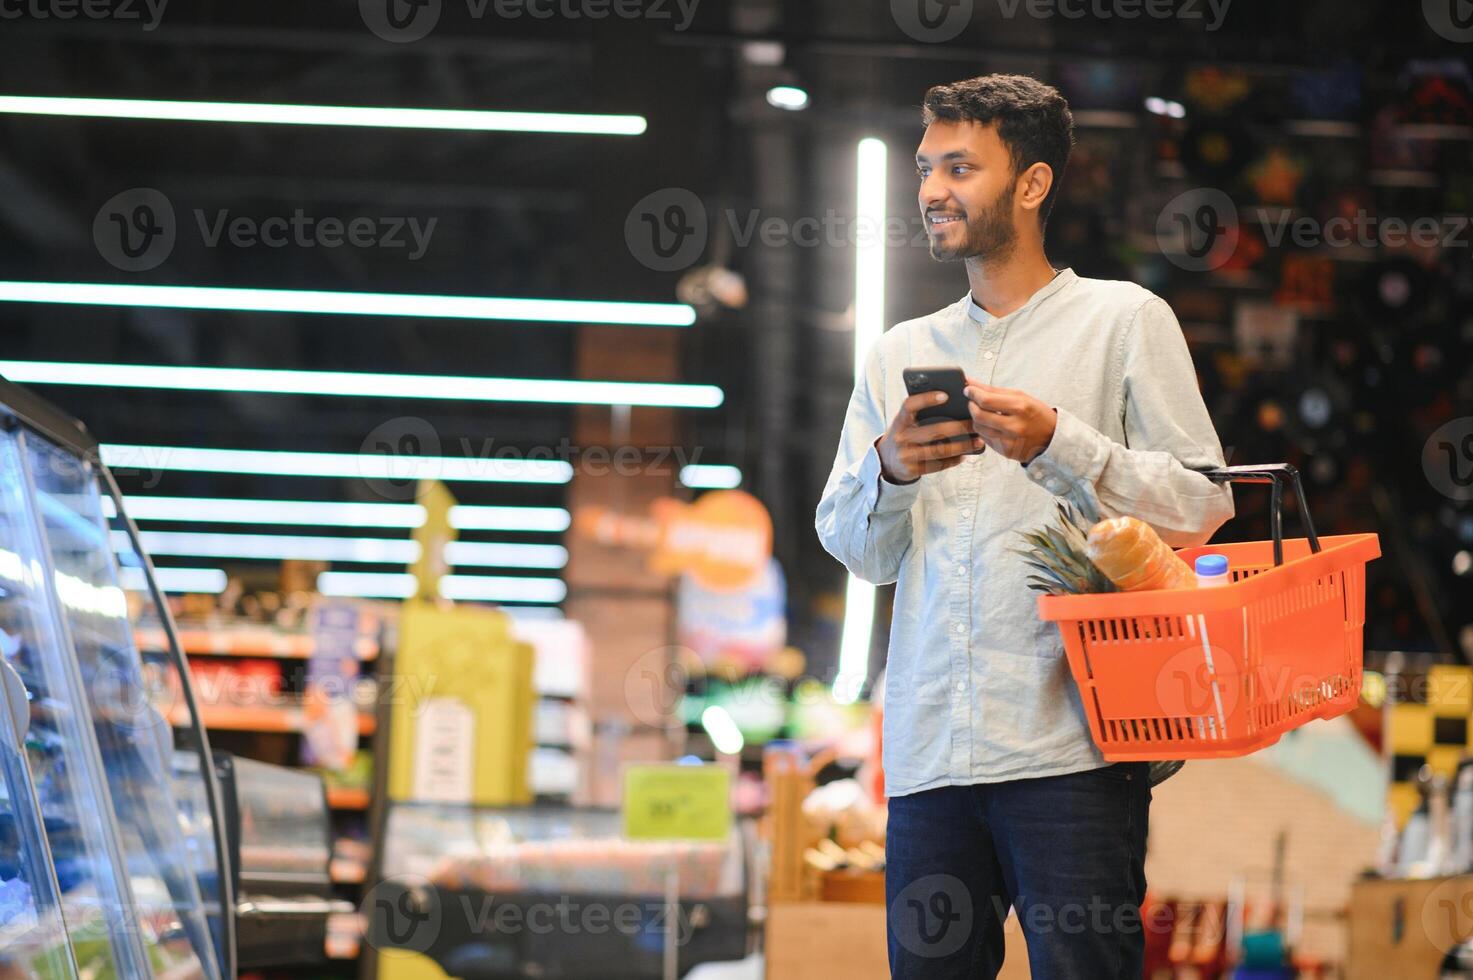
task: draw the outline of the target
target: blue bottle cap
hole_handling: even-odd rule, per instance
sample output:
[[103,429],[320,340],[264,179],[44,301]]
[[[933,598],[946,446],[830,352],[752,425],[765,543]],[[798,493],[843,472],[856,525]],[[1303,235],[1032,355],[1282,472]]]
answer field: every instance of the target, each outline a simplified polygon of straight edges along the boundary
[[1199,575],[1208,576],[1225,575],[1228,570],[1228,561],[1225,556],[1218,554],[1206,554],[1198,557],[1195,562],[1195,572]]

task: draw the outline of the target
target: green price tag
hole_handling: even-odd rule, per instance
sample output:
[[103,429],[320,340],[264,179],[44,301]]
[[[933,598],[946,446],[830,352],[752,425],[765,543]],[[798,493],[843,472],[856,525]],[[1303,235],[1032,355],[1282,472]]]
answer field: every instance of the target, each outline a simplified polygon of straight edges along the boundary
[[624,833],[628,839],[670,839],[725,840],[730,833],[731,819],[729,770],[713,765],[632,765],[625,769],[623,800]]

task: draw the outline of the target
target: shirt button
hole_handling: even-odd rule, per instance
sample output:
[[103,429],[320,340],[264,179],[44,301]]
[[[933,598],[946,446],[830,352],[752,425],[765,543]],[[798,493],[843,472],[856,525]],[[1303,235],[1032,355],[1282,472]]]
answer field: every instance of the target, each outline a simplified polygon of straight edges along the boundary
[[956,684],[956,692],[964,692],[966,689],[966,685],[964,681],[958,681]]
[[953,632],[960,633],[965,631],[965,625],[959,622],[953,624]]
[[993,359],[995,355],[992,351],[984,351],[982,355],[983,359],[989,360]]
[[1051,478],[1045,481],[1045,487],[1050,491],[1056,493],[1062,492],[1063,488],[1063,484],[1057,479]]

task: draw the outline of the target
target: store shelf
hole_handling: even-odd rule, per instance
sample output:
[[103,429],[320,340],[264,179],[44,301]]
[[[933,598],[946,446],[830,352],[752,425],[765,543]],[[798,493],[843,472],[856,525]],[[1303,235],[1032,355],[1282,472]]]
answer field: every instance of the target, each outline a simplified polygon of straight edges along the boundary
[[[181,629],[178,634],[180,644],[186,654],[200,656],[252,657],[297,660],[307,659],[313,654],[315,639],[310,634],[286,633],[263,627],[247,629]],[[141,649],[156,649],[167,645],[163,631],[151,630],[135,633],[135,641]],[[376,659],[379,653],[377,641],[370,637],[359,637],[355,649],[359,661],[366,662]]]
[[[300,733],[306,728],[305,712],[299,707],[262,707],[219,705],[208,705],[201,709],[201,720],[207,729],[272,733]],[[371,735],[377,727],[374,715],[360,714],[358,721],[359,735]],[[176,726],[188,725],[187,710],[181,705],[170,712],[170,723]]]
[[329,807],[335,810],[363,810],[369,808],[371,796],[368,790],[363,789],[339,787],[328,787],[327,796]]

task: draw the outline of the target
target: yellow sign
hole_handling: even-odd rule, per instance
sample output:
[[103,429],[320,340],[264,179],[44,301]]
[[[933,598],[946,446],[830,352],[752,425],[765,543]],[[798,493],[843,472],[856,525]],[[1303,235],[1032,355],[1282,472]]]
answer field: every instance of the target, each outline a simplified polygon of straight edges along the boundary
[[466,606],[448,607],[421,600],[407,600],[402,607],[392,685],[388,792],[392,800],[428,800],[496,806],[531,803],[527,770],[532,745],[533,657],[532,647],[511,636],[509,617],[498,611]]
[[458,536],[450,521],[450,512],[457,500],[440,481],[421,481],[418,487],[417,502],[426,509],[426,518],[423,524],[413,532],[413,539],[420,544],[420,554],[410,570],[416,577],[416,598],[438,598],[440,579],[449,571],[445,555],[446,545]]
[[726,840],[731,828],[730,777],[727,768],[711,765],[652,765],[629,765],[624,774],[623,810],[625,836],[630,839],[665,839]]

